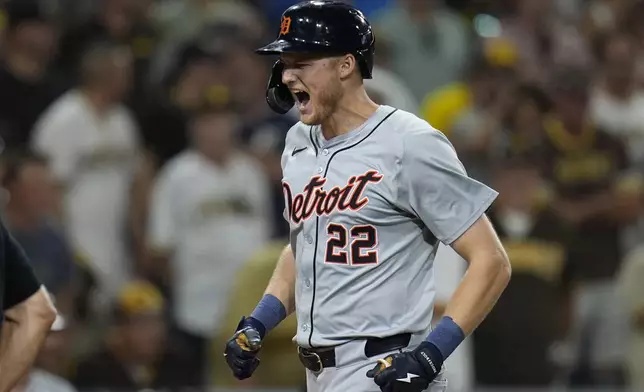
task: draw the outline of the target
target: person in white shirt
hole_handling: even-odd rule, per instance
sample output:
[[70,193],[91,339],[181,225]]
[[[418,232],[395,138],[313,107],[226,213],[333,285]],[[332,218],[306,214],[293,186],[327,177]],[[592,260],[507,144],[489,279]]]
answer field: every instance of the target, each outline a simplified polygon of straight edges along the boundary
[[226,105],[211,107],[196,115],[191,125],[192,148],[171,159],[163,168],[157,179],[152,192],[152,203],[148,231],[148,243],[154,256],[151,266],[169,284],[173,299],[174,320],[184,347],[191,347],[195,366],[203,369],[207,365],[208,341],[218,330],[219,325],[227,310],[228,296],[239,268],[270,239],[270,212],[269,183],[260,165],[252,158],[243,154],[233,146],[234,134],[240,124],[237,117]]
[[603,130],[621,138],[629,148],[630,158],[634,163],[644,164],[644,91],[638,88],[635,77],[637,53],[636,41],[630,36],[616,33],[607,38],[603,47],[601,59],[601,78],[592,94],[590,111],[592,120]]
[[[639,177],[644,170],[644,90],[638,86],[636,73],[637,69],[637,56],[638,50],[637,43],[632,36],[621,33],[614,33],[606,38],[602,49],[600,78],[591,96],[590,111],[591,119],[599,128],[621,139],[627,148],[631,165],[629,171]],[[637,222],[624,230],[621,235],[622,246],[628,251],[644,243],[641,234],[644,229],[644,216],[640,216]],[[637,186],[641,187],[641,180]]]
[[131,181],[139,157],[136,125],[132,116],[120,102],[130,87],[132,60],[130,52],[121,47],[110,45],[98,45],[91,48],[83,57],[81,67],[81,85],[65,94],[52,104],[37,122],[31,143],[33,149],[48,157],[55,175],[61,186],[63,205],[63,218],[69,231],[69,237],[76,249],[86,260],[98,283],[96,305],[99,312],[108,304],[128,276],[130,264],[130,254],[125,240]]

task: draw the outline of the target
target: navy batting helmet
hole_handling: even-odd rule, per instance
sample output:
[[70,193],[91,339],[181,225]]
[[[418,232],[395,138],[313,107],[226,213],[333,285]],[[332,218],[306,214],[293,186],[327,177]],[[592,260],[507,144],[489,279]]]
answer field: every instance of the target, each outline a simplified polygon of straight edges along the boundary
[[[265,55],[285,53],[301,53],[339,55],[350,53],[355,56],[363,78],[371,78],[372,75],[375,39],[371,26],[364,16],[361,11],[341,1],[333,0],[325,1],[305,1],[290,7],[283,13],[278,36],[276,40],[255,51],[260,54]],[[267,89],[267,102],[274,111],[283,114],[289,111],[294,104],[294,100],[288,89],[281,81],[283,66],[282,62],[278,60],[274,65]]]

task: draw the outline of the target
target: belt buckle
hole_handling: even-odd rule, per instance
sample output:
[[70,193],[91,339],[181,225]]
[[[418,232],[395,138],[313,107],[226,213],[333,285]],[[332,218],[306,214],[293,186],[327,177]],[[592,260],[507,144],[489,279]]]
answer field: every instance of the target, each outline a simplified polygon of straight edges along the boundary
[[309,368],[312,372],[317,373],[321,372],[323,369],[323,363],[318,353],[306,350],[301,347],[298,347],[298,354],[299,354],[301,358],[307,358],[313,357],[315,358],[317,367],[314,369]]

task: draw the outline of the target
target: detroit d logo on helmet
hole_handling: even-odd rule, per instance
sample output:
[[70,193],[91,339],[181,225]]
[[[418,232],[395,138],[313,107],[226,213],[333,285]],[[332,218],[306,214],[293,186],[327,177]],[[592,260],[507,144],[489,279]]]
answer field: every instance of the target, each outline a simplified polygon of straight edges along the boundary
[[280,27],[280,35],[285,35],[289,33],[291,25],[291,21],[292,21],[291,17],[286,16],[282,18],[282,19]]

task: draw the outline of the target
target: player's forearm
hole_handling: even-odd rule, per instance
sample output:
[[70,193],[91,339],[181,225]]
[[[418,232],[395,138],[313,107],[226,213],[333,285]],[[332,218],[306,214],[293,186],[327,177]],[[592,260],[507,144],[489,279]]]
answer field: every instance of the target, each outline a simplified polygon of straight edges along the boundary
[[491,310],[499,298],[509,282],[511,273],[510,265],[504,252],[500,249],[498,253],[482,254],[473,259],[469,260],[469,266],[465,275],[447,306],[445,311],[445,315],[452,318],[461,328],[466,335],[470,334],[482,321]]
[[56,311],[43,288],[28,299],[5,312],[5,320],[0,333],[0,392],[9,392],[25,373],[29,370],[55,319]]
[[276,267],[270,280],[264,295],[248,318],[246,318],[246,323],[257,330],[262,338],[271,330],[276,327],[290,314],[295,310],[295,261],[290,246],[287,246],[280,255]]
[[285,307],[287,315],[290,315],[295,309],[295,279],[296,275],[295,268],[295,260],[290,246],[286,246],[281,254],[275,269],[264,294],[269,294],[274,296],[280,300]]

